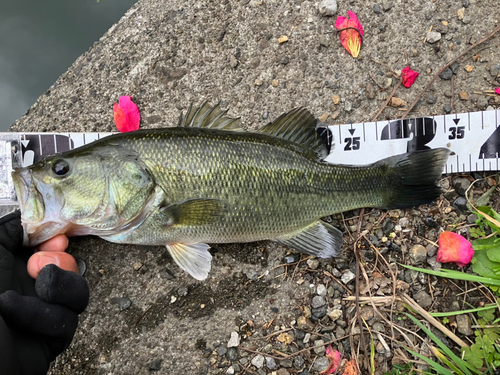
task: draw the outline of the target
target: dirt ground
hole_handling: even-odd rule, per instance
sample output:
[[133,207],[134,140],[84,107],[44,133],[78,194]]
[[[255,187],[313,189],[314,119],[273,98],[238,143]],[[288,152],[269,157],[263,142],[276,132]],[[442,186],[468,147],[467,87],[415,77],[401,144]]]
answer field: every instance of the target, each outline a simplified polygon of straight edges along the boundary
[[[393,75],[408,65],[421,74],[412,88],[399,87],[395,96],[411,103],[440,68],[499,25],[500,3],[492,0],[386,1],[338,1],[338,13],[331,18],[320,15],[317,2],[262,0],[223,1],[141,0],[86,53],[12,126],[11,131],[113,131],[112,105],[122,95],[131,95],[141,110],[143,129],[176,125],[179,114],[193,103],[219,102],[249,130],[255,130],[296,106],[306,106],[318,117],[328,114],[327,124],[370,121],[379,110],[399,79]],[[335,260],[309,260],[286,247],[269,242],[214,246],[210,278],[200,283],[178,269],[163,247],[123,246],[88,237],[71,239],[70,252],[86,261],[91,298],[70,348],[54,362],[49,374],[208,374],[318,374],[324,361],[324,349],[313,349],[285,358],[301,349],[338,339],[333,344],[346,359],[351,357],[351,342],[356,349],[360,336],[348,337],[353,317],[352,302],[341,300],[354,292],[354,281],[340,281],[348,270],[355,272],[352,233],[358,224],[359,210],[329,219],[346,233],[342,256]],[[453,175],[440,181],[446,193],[435,205],[388,212],[366,210],[361,228],[389,262],[412,263],[411,250],[420,243],[426,249],[423,266],[430,268],[439,231],[469,218],[451,205],[459,194],[454,190]],[[423,95],[411,117],[499,108],[499,98],[485,92],[500,86],[498,75],[500,56],[498,35],[461,58],[451,81],[439,78]],[[461,307],[458,286],[414,273],[400,272],[398,293],[407,292],[430,312]],[[337,15],[346,15],[348,9],[356,13],[365,30],[360,57],[353,59],[342,47],[333,25]],[[362,252],[370,277],[385,282],[371,287],[377,295],[391,295],[390,273],[366,241]],[[398,345],[385,351],[377,339],[377,375],[390,370]],[[365,316],[373,329],[390,334],[388,326],[368,309]],[[400,118],[401,109],[387,107],[379,118]],[[442,35],[435,44],[423,43],[430,28]],[[232,332],[237,332],[242,341],[238,348],[226,348]],[[256,352],[269,353],[262,365]],[[281,45],[277,40],[286,35],[289,40]],[[311,324],[298,327],[306,316]],[[463,19],[456,14],[464,7]]]

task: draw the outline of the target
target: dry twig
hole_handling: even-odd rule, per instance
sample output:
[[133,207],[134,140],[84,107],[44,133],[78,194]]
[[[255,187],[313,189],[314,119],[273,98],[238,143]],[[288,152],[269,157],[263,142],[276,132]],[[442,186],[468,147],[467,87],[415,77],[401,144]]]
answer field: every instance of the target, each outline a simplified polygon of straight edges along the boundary
[[375,121],[382,112],[387,106],[390,101],[394,95],[397,89],[398,89],[402,82],[401,78],[394,88],[390,95],[384,104],[374,117],[371,122]]

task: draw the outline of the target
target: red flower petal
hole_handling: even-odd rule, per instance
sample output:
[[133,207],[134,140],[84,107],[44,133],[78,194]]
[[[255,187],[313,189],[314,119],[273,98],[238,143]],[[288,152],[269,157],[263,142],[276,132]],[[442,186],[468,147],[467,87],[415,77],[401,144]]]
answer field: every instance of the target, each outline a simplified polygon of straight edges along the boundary
[[364,30],[355,13],[348,11],[347,13],[349,17],[340,16],[336,19],[335,26],[340,32],[340,39],[341,43],[348,52],[355,58],[359,55],[360,50],[362,43],[362,37],[364,34]]
[[117,128],[120,132],[127,132],[134,131],[139,129],[140,119],[140,115],[139,110],[136,104],[132,102],[132,98],[129,96],[121,96],[119,99],[119,103],[114,103],[113,107],[115,124]]
[[456,233],[445,231],[439,235],[439,247],[436,259],[438,262],[445,263],[455,262],[459,267],[463,267],[469,263],[474,255],[474,251],[470,242],[460,235]]
[[329,344],[326,350],[326,356],[330,362],[329,363],[328,368],[323,371],[318,374],[333,374],[338,368],[340,364],[341,360],[341,355],[337,350],[333,350],[332,346],[330,345]]
[[419,74],[419,73],[412,70],[408,67],[405,67],[402,71],[401,73],[402,81],[403,86],[407,88],[411,87],[415,81]]
[[495,93],[499,94],[500,96],[500,87],[499,87],[495,89]]

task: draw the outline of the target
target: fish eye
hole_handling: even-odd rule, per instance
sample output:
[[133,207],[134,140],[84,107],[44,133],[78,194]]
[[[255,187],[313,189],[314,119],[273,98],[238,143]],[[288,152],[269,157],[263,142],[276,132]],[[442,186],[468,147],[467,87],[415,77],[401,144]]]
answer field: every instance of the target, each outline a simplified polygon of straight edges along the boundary
[[67,161],[63,159],[59,159],[55,161],[54,161],[52,165],[52,170],[54,174],[60,177],[62,177],[68,174],[70,170],[70,167]]

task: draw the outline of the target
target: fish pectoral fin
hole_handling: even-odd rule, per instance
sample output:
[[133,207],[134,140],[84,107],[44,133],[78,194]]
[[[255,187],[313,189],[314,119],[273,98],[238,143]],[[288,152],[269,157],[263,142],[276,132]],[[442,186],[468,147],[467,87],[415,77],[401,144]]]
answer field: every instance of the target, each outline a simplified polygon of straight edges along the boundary
[[204,243],[188,244],[182,244],[178,243],[176,244],[170,244],[166,246],[170,254],[180,268],[189,273],[193,277],[198,280],[204,280],[206,279],[211,268],[211,261],[212,257],[208,250],[211,247]]
[[169,226],[174,225],[198,225],[214,223],[226,210],[226,206],[223,201],[217,199],[203,198],[198,198],[196,199],[191,199],[164,207],[161,210],[164,217],[164,223]]
[[325,222],[321,221],[317,221],[301,231],[296,232],[288,236],[284,236],[277,239],[277,241],[288,246],[292,247],[301,252],[321,258],[329,258],[337,256],[341,252],[343,241],[343,236],[340,230]]

